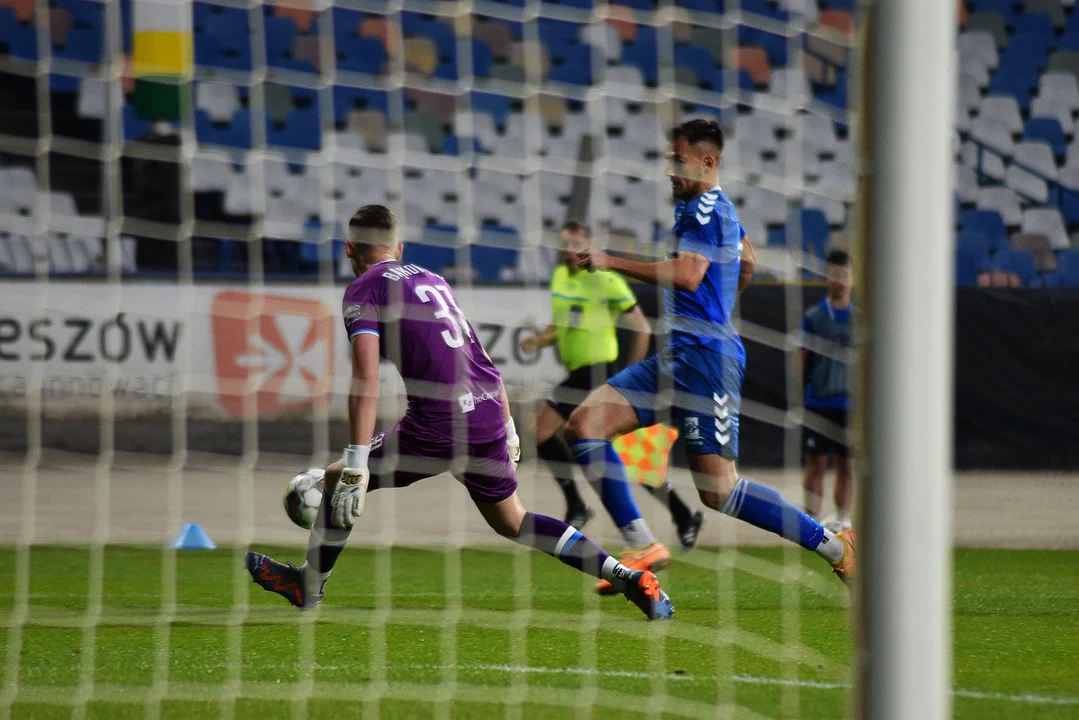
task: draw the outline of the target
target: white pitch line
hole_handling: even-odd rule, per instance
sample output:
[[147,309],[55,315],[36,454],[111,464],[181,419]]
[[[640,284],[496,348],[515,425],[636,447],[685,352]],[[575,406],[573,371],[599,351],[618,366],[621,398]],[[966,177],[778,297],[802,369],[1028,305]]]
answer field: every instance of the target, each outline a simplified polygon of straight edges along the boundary
[[[594,668],[567,667],[519,666],[500,664],[476,664],[458,665],[412,664],[408,668],[420,670],[434,670],[455,669],[465,671],[500,672],[516,674],[539,674],[620,677],[647,679],[662,677],[668,680],[687,682],[716,682],[715,676],[674,673],[657,674],[642,671],[620,670],[606,670]],[[1032,693],[1012,694],[961,689],[954,689],[952,695],[969,699],[1000,701],[1034,704],[1068,706],[1079,705],[1079,697],[1041,695]],[[802,680],[745,675],[734,675],[726,677],[730,682],[759,685],[790,686],[810,689],[833,690],[845,690],[852,686],[846,682]]]

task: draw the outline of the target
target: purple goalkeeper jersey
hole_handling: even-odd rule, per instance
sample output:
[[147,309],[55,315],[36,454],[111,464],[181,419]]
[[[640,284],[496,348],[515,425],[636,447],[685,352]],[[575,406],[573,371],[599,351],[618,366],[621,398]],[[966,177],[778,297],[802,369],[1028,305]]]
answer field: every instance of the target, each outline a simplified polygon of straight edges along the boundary
[[449,285],[442,277],[413,264],[402,264],[397,261],[383,261],[372,266],[347,287],[343,301],[343,318],[350,342],[359,333],[370,333],[379,336],[381,356],[394,364],[403,379],[407,391],[408,409],[404,421],[410,431],[436,443],[453,441],[473,443],[489,442],[505,436],[505,423],[500,398],[501,379],[461,309]]

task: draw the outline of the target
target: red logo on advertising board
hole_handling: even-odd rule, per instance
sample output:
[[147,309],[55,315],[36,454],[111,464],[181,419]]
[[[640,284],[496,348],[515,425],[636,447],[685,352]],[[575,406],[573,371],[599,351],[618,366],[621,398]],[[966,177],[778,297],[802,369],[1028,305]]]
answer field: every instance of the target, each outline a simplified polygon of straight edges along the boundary
[[223,291],[216,296],[212,304],[212,330],[219,401],[224,411],[235,417],[270,415],[301,411],[326,401],[332,393],[333,371],[334,316],[330,308],[318,300],[238,291]]

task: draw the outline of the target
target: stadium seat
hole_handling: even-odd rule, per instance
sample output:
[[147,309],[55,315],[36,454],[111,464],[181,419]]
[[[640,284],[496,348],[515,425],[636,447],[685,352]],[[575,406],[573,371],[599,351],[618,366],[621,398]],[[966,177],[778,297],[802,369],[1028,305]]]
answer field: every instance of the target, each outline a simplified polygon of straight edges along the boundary
[[1061,210],[1065,223],[1069,225],[1079,224],[1079,167],[1066,168],[1059,171],[1058,180],[1060,184],[1061,204]]
[[1079,52],[1073,51],[1064,51],[1058,50],[1049,57],[1049,62],[1047,68],[1048,72],[1059,72],[1069,74],[1079,79]]
[[481,282],[497,283],[511,279],[517,264],[519,256],[520,239],[515,228],[503,226],[489,226],[481,229],[479,243],[470,247],[472,267],[476,270],[478,278]]
[[1055,118],[1043,117],[1031,117],[1026,122],[1024,133],[1024,140],[1043,142],[1049,146],[1055,160],[1063,160],[1067,151],[1068,142],[1060,123]]
[[966,27],[968,32],[985,32],[991,36],[998,50],[1004,48],[1008,41],[1008,35],[1005,20],[1000,14],[992,12],[976,12],[968,15]]
[[1014,66],[1005,66],[1002,61],[1001,66],[991,78],[988,92],[994,95],[1009,95],[1017,100],[1020,111],[1025,111],[1029,108],[1033,89],[1037,85],[1038,75],[1037,70],[1031,67],[1022,68]]
[[1049,201],[1048,183],[1057,180],[1057,171],[1052,149],[1047,143],[1032,141],[1023,141],[1016,145],[1011,163],[1006,174],[1006,184],[1032,201],[1044,203]]
[[990,242],[980,233],[970,231],[963,231],[958,234],[956,239],[957,257],[957,272],[959,276],[959,285],[964,286],[975,286],[978,273],[991,266]]
[[1022,117],[1018,103],[1014,97],[994,95],[984,97],[981,105],[979,117],[994,118],[1004,124],[1012,134],[1022,133],[1023,128]]
[[1057,272],[1057,258],[1050,245],[1047,237],[1041,234],[1016,233],[1011,239],[1010,246],[1011,250],[1020,250],[1030,253],[1034,259],[1037,272],[1042,273]]
[[1060,278],[1062,287],[1079,288],[1079,250],[1068,249],[1057,252],[1057,274]]
[[1007,125],[998,118],[981,115],[972,122],[971,137],[976,142],[994,149],[1005,155],[1009,155],[1013,152],[1015,145],[1013,133]]
[[963,213],[960,220],[960,224],[963,231],[970,231],[979,233],[985,238],[993,252],[1008,248],[1008,234],[1003,220],[1000,214],[994,210],[971,210]]
[[1025,251],[1004,250],[996,253],[993,259],[993,268],[1015,274],[1023,287],[1030,287],[1036,285],[1038,279],[1033,256]]
[[239,148],[251,148],[251,112],[245,108],[241,108],[233,115],[229,124],[224,126],[215,124],[204,110],[198,109],[195,114],[196,126],[196,136],[199,142]]
[[969,4],[971,9],[975,12],[997,13],[1007,24],[1012,24],[1016,16],[1014,4],[1011,0],[970,0]]
[[573,45],[567,49],[564,62],[560,65],[553,62],[548,77],[548,81],[560,82],[587,86],[592,84],[592,69],[591,46],[585,45]]
[[205,111],[213,122],[229,122],[234,114],[240,107],[239,95],[235,86],[228,83],[212,81],[197,83],[195,91],[196,107]]
[[655,27],[639,26],[636,41],[631,44],[623,44],[621,63],[635,66],[639,68],[647,85],[652,86],[656,85],[658,73],[657,42]]
[[[376,75],[384,73],[388,57],[385,46],[379,39],[366,37],[349,37],[337,45],[337,69]],[[434,70],[437,60],[433,43],[426,39],[406,40],[406,63],[410,69],[424,72],[428,75]]]
[[1055,250],[1065,249],[1070,247],[1068,235],[1059,210],[1054,207],[1032,208],[1024,211],[1021,227],[1022,232],[1029,233],[1042,234],[1049,238],[1050,245]]
[[355,110],[375,110],[385,113],[388,108],[388,96],[387,91],[352,88],[336,84],[333,88],[333,96],[335,123],[339,126],[344,125],[347,121],[349,113]]
[[984,186],[979,189],[977,196],[976,205],[979,210],[994,210],[999,213],[1006,226],[1020,226],[1023,216],[1019,197],[1015,191],[1008,187],[993,185],[995,186]]
[[999,52],[993,36],[989,32],[972,31],[968,29],[959,35],[957,42],[960,56],[960,66],[976,63],[990,70],[997,68],[999,61]]
[[[1029,46],[1031,44],[1024,38],[1037,38],[1041,49],[1049,48],[1055,43],[1056,33],[1052,20],[1045,14],[1025,12],[1018,15],[1014,21],[1012,35],[1009,41],[1009,47],[1013,47],[1017,42],[1017,38]],[[1044,69],[1044,64],[1039,67]]]
[[1049,18],[1051,24],[1054,30],[1059,31],[1063,29],[1066,25],[1067,19],[1064,9],[1064,5],[1061,0],[1026,0],[1023,2],[1026,13],[1036,13],[1044,15]]

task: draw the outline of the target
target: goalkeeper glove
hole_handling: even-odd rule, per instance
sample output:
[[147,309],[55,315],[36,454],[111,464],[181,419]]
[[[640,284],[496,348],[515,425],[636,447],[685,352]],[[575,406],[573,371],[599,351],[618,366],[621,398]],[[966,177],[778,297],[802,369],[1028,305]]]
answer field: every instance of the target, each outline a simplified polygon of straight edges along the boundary
[[505,426],[507,434],[506,439],[507,449],[512,462],[514,471],[516,471],[521,455],[521,451],[520,440],[516,432],[514,421],[511,417]]
[[369,472],[367,465],[370,449],[370,445],[350,445],[344,450],[343,461],[344,467],[331,499],[331,522],[338,528],[349,529],[362,514],[369,480]]

